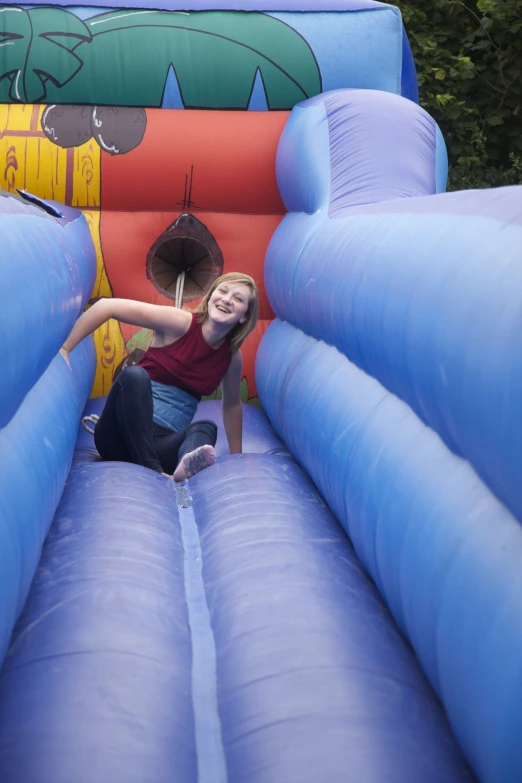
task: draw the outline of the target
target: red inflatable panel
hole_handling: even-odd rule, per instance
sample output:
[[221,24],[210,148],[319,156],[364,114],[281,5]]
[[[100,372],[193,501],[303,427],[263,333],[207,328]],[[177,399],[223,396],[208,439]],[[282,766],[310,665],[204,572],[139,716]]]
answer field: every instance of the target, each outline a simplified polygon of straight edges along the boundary
[[101,166],[104,210],[138,211],[143,210],[161,211],[222,212],[283,215],[285,211],[276,183],[275,160],[277,144],[290,112],[255,112],[197,111],[148,109],[145,135],[139,146],[127,155],[103,155]]

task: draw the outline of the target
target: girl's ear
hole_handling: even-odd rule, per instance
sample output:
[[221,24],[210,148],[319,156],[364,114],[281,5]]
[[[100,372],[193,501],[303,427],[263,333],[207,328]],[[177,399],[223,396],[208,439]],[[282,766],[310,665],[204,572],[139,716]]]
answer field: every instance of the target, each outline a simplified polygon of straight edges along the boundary
[[240,324],[245,323],[247,319],[245,315],[244,317],[242,317],[239,321]]

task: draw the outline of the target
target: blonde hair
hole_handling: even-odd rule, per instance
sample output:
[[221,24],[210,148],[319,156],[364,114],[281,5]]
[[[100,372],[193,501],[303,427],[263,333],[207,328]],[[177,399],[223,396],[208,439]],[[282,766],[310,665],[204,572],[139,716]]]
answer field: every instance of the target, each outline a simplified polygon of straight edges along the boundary
[[259,306],[258,299],[258,292],[256,284],[254,280],[251,276],[237,272],[230,272],[221,276],[215,280],[201,302],[199,306],[195,311],[198,314],[197,321],[202,324],[208,316],[208,302],[213,293],[220,284],[241,284],[247,286],[250,291],[250,299],[247,310],[245,315],[246,319],[243,323],[236,324],[227,335],[227,339],[229,343],[230,351],[233,354],[237,352],[248,335],[255,327],[257,323]]

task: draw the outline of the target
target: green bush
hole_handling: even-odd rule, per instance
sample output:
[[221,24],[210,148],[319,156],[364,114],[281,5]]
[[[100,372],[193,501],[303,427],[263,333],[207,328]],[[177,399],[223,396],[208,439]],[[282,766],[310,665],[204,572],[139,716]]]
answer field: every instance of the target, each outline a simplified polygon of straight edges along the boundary
[[509,184],[522,184],[522,0],[395,0],[394,4],[400,8],[412,48],[419,81],[420,102],[439,124],[446,140],[450,165],[448,190],[499,186]]

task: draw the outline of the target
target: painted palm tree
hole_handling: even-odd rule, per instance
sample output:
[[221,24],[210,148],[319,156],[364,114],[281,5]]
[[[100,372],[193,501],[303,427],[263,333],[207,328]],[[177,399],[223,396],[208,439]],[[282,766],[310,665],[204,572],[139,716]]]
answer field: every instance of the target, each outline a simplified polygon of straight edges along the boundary
[[70,11],[54,8],[23,9],[5,8],[0,15],[0,101],[10,101],[157,107],[161,106],[168,73],[174,69],[183,105],[188,108],[246,109],[256,80],[261,79],[269,109],[290,109],[296,103],[322,91],[320,73],[310,46],[298,33],[286,24],[265,14],[224,11],[191,12],[117,11],[101,14],[82,22]]

